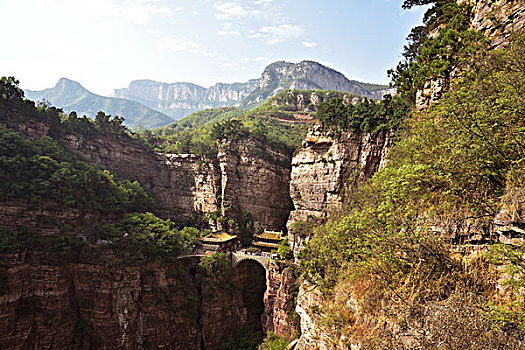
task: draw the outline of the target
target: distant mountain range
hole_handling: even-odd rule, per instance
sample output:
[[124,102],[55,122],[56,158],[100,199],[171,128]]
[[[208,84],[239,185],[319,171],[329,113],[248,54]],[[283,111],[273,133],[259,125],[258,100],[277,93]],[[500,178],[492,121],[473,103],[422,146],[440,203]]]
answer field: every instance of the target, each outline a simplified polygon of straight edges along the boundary
[[201,86],[190,83],[181,82],[169,84],[148,80],[140,80],[132,81],[127,88],[119,89],[114,90],[113,96],[127,99],[139,102],[149,107],[166,114],[177,120],[196,111],[211,108],[229,107],[234,106],[238,107],[242,102],[259,84],[259,79],[254,79],[244,83],[236,83],[230,84],[218,83],[209,88],[205,88]]
[[150,80],[136,80],[131,82],[127,88],[115,89],[111,97],[100,96],[90,92],[74,81],[64,78],[60,79],[56,86],[42,91],[26,90],[26,96],[33,100],[48,100],[55,106],[63,108],[67,112],[75,110],[78,114],[92,116],[101,110],[108,114],[124,116],[127,126],[148,128],[166,125],[196,111],[210,108],[231,107],[253,108],[259,106],[272,97],[285,90],[329,90],[349,92],[365,97],[379,99],[385,94],[396,92],[386,85],[369,84],[347,79],[343,74],[313,61],[303,61],[297,64],[281,61],[271,64],[265,68],[260,79],[253,79],[243,83],[218,83],[208,88],[190,83],[182,82],[169,84]]
[[174,121],[171,117],[150,108],[138,102],[120,98],[108,97],[97,95],[89,91],[77,82],[66,78],[61,78],[54,87],[39,91],[25,90],[25,94],[28,99],[36,101],[48,101],[53,105],[62,108],[67,113],[75,110],[80,116],[85,115],[91,117],[95,116],[98,111],[103,111],[107,114],[118,115],[125,118],[125,125],[134,128],[151,128],[166,125]]

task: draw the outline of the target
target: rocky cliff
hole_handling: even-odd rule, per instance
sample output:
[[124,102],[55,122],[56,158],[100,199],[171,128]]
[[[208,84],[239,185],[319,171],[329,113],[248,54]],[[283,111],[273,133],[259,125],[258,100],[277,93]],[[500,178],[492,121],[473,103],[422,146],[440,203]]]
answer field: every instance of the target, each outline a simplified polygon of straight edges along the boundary
[[241,139],[235,141],[223,140],[219,146],[218,160],[221,172],[221,184],[222,211],[227,217],[236,218],[241,218],[244,213],[251,213],[253,219],[268,229],[275,230],[284,230],[292,205],[288,190],[290,181],[289,158],[283,153],[272,149],[253,139]]
[[78,134],[68,134],[63,137],[70,148],[88,156],[93,163],[108,169],[127,178],[138,180],[144,187],[155,193],[158,199],[158,212],[164,217],[178,218],[190,214],[194,211],[207,212],[217,210],[216,195],[216,175],[213,164],[195,155],[166,155],[149,151],[140,144],[123,135],[99,135],[95,137],[88,137]]
[[178,119],[190,114],[198,110],[229,106],[239,106],[242,100],[249,95],[258,83],[258,78],[244,83],[234,83],[230,84],[218,83],[208,88],[189,83],[174,83],[170,84],[157,82],[150,80],[142,80],[132,81],[127,88],[119,89],[114,90],[114,96],[140,102],[154,109]]
[[289,232],[289,240],[293,246],[295,255],[302,248],[303,238],[293,233],[293,224],[298,221],[306,221],[315,222],[319,220],[324,221],[332,211],[340,209],[345,192],[358,183],[368,178],[385,164],[387,154],[391,146],[391,138],[389,132],[383,131],[373,134],[363,133],[359,134],[343,131],[338,137],[330,136],[328,132],[323,132],[321,125],[315,124],[310,129],[301,148],[297,151],[292,160],[290,192],[294,207],[290,215],[287,225]]
[[251,213],[254,220],[269,229],[280,230],[284,229],[291,207],[291,202],[288,192],[290,174],[288,157],[283,153],[252,139],[243,139],[236,141],[223,141],[220,145],[217,159],[208,159],[195,155],[161,154],[147,151],[140,144],[132,142],[127,138],[120,138],[112,136],[87,139],[74,135],[68,135],[66,139],[71,148],[89,156],[93,162],[121,175],[136,180],[156,194],[159,201],[159,213],[164,217],[179,218],[197,212],[205,213],[220,210],[229,218],[240,219],[246,213]]
[[[472,6],[469,19],[470,29],[478,31],[484,34],[490,40],[492,48],[497,48],[504,44],[511,33],[521,30],[525,23],[525,8],[522,0],[457,0],[458,4],[466,3]],[[427,109],[430,105],[438,101],[444,91],[447,82],[443,79],[433,79],[425,82],[423,88],[418,91],[416,105],[419,110]],[[437,34],[437,30],[429,35],[433,36]]]
[[295,313],[296,299],[299,291],[299,287],[298,283],[299,277],[293,265],[288,264],[272,260],[269,265],[267,273],[266,291],[264,295],[264,301],[265,307],[262,319],[263,329],[267,332],[273,332],[281,336],[290,338],[299,334],[299,315]]
[[494,47],[497,47],[504,43],[509,34],[522,28],[525,21],[525,10],[523,1],[509,0],[464,0],[459,2],[465,2],[473,5],[473,15],[471,21],[471,28],[485,34],[492,42]]
[[[61,256],[38,251],[27,251],[20,254],[0,254],[2,285],[0,293],[0,349],[46,349],[50,348],[115,349],[147,349],[158,348],[181,349],[218,349],[220,344],[237,330],[250,323],[260,323],[263,290],[255,291],[245,286],[252,286],[251,281],[256,276],[264,288],[264,272],[253,270],[254,266],[247,264],[239,268],[234,277],[234,284],[241,287],[234,288],[214,284],[213,279],[199,273],[195,266],[198,260],[182,260],[176,264],[149,263],[139,267],[113,266],[114,256],[109,245],[92,245],[85,247],[69,261],[61,260]],[[254,307],[254,296],[260,307]]]

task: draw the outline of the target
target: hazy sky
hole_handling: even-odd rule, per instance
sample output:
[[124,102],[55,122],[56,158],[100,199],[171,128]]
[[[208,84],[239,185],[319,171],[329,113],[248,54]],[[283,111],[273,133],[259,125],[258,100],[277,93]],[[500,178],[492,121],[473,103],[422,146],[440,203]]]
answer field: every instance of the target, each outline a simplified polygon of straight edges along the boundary
[[0,9],[3,30],[0,60],[0,76],[13,75],[19,79],[22,87],[37,90],[53,86],[61,76],[76,80],[94,93],[109,94],[116,88],[126,87],[132,79],[151,79],[164,82],[188,81],[208,87],[217,82],[243,82],[259,76],[266,65],[277,60],[296,62],[306,59],[318,61],[345,74],[349,78],[368,82],[387,83],[386,71],[399,61],[406,36],[413,26],[420,23],[424,9],[420,8],[407,11],[401,9],[401,0],[101,0],[0,0]]

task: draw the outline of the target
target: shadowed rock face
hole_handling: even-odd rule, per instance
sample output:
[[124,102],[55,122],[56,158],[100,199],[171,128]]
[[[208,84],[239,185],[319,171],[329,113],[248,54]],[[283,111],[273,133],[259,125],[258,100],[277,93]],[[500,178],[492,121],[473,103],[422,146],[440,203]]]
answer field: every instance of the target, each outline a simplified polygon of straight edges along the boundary
[[224,140],[219,146],[218,158],[221,174],[221,181],[222,211],[226,216],[234,218],[241,218],[244,213],[251,213],[254,220],[258,222],[264,227],[271,230],[284,230],[292,205],[289,193],[290,173],[288,157],[283,153],[270,148],[255,140],[249,139],[241,139],[234,141]]
[[237,284],[241,291],[243,300],[243,304],[247,317],[247,322],[256,324],[262,331],[261,319],[265,306],[263,299],[267,287],[266,282],[266,271],[260,263],[252,260],[244,260],[239,263],[235,269],[236,280]]
[[130,267],[109,265],[115,258],[109,246],[93,246],[83,249],[73,261],[62,263],[59,258],[39,251],[32,251],[16,255],[0,254],[0,261],[6,281],[0,292],[0,349],[78,348],[133,349],[167,348],[172,349],[217,349],[224,340],[249,323],[261,329],[261,316],[264,309],[263,296],[266,288],[264,267],[253,261],[241,262],[234,271],[234,288],[213,285],[213,276],[202,276],[196,266],[200,259],[182,259],[176,264],[148,263],[142,266]]

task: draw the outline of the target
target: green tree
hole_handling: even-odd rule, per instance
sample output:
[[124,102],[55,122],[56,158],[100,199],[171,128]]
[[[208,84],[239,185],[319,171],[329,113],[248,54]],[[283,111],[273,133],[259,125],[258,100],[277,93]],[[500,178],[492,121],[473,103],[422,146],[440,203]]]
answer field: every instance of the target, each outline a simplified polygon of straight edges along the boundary
[[10,101],[22,101],[24,97],[24,92],[19,86],[19,81],[12,76],[8,77],[4,77],[0,78],[0,97],[5,100]]

